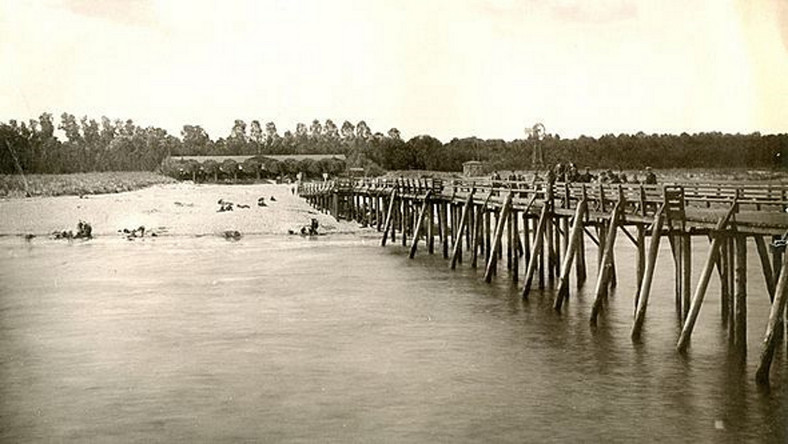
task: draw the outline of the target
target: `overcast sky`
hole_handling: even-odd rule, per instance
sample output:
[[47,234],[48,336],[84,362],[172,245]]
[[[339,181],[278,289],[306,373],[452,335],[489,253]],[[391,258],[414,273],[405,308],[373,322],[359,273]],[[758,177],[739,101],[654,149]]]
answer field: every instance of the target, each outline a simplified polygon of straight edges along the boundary
[[138,124],[159,126],[178,136],[184,124],[201,124],[214,139],[228,136],[234,119],[275,121],[281,133],[301,122],[330,118],[336,122],[365,120],[374,132],[398,127],[405,138],[428,133],[442,140],[470,136],[510,139],[523,137],[523,128],[541,120],[549,132],[566,137],[627,132],[788,132],[788,0],[670,0],[648,1],[612,0],[391,0],[271,1],[69,0],[0,0],[0,121],[34,118],[44,111],[134,119]]

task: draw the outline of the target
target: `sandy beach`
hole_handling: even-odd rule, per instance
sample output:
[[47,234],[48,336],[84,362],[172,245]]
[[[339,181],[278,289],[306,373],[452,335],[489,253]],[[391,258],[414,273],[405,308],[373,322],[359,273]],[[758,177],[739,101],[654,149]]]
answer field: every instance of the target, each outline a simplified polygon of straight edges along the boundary
[[[329,215],[319,213],[291,191],[292,185],[268,184],[240,185],[196,185],[189,182],[154,186],[136,191],[102,195],[14,198],[0,200],[0,235],[34,234],[38,236],[50,235],[53,231],[74,230],[80,219],[92,224],[94,236],[120,235],[118,231],[143,226],[159,235],[219,235],[228,230],[236,230],[243,234],[284,234],[308,224],[313,217],[319,221],[319,233],[351,233],[360,231],[358,224],[345,221],[338,221]],[[220,199],[234,203],[234,211],[218,212]],[[265,198],[266,207],[260,207],[256,204],[261,197]],[[239,203],[250,208],[238,208]]]

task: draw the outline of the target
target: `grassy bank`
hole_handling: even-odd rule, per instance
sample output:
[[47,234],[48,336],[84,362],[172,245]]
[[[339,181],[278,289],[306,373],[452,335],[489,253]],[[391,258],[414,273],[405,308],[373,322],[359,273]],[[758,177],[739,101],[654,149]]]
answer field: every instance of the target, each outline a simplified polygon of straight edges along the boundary
[[176,182],[176,180],[166,176],[150,172],[95,172],[93,173],[58,174],[34,174],[23,177],[19,175],[0,175],[0,198],[7,197],[26,197],[25,178],[27,182],[27,190],[31,196],[49,196],[72,195],[104,194],[135,190],[158,184]]

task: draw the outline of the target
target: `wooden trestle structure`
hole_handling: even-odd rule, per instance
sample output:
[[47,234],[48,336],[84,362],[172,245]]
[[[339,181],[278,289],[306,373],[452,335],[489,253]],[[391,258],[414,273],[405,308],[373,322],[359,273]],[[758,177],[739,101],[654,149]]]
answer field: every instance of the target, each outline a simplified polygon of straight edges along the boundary
[[[770,364],[788,318],[786,307],[788,280],[788,260],[783,260],[788,222],[788,184],[702,183],[676,183],[657,185],[563,183],[491,181],[444,181],[429,179],[361,179],[301,184],[299,192],[311,205],[340,219],[355,220],[382,232],[382,245],[399,241],[410,248],[409,256],[413,259],[423,238],[430,255],[438,248],[452,269],[467,259],[472,267],[484,266],[484,281],[492,282],[505,255],[511,280],[523,282],[522,296],[527,299],[532,287],[555,286],[554,309],[559,311],[569,296],[572,268],[578,286],[587,281],[585,237],[598,246],[593,306],[588,321],[595,326],[610,288],[616,285],[614,248],[621,232],[637,251],[632,340],[640,339],[650,296],[660,242],[667,237],[675,267],[675,306],[683,326],[676,347],[682,354],[687,348],[710,280],[716,268],[721,284],[721,315],[736,349],[746,355],[747,289],[747,246],[749,237],[756,248],[772,305],[755,380],[768,385]],[[710,244],[699,280],[691,287],[692,236],[708,237]]]

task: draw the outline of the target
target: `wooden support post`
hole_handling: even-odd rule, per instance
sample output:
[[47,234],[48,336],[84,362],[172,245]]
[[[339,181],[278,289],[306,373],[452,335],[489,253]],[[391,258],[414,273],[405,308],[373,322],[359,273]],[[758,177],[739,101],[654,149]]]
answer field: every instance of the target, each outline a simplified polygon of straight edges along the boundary
[[687,347],[704,298],[705,294],[712,271],[720,251],[720,246],[724,240],[720,233],[726,226],[731,217],[737,209],[737,203],[734,202],[727,214],[720,219],[716,226],[710,250],[703,270],[690,306],[690,310],[681,332],[677,345],[678,352],[684,352]]
[[506,251],[506,260],[507,270],[511,271],[512,267],[512,249],[513,241],[512,234],[513,236],[512,225],[512,217],[514,212],[510,211],[507,216],[506,225],[506,244],[507,242]]
[[743,356],[746,354],[746,339],[747,317],[746,297],[747,279],[747,254],[746,235],[740,234],[735,237],[736,262],[735,260],[735,282],[736,280],[735,303],[735,328],[734,343],[737,351]]
[[375,198],[376,224],[376,228],[379,233],[382,228],[383,224],[382,205],[382,197],[376,194]]
[[644,276],[646,259],[645,244],[645,227],[641,224],[637,224],[637,249],[636,272],[636,289],[634,297],[634,307],[635,313],[639,304],[640,290]]
[[492,218],[490,210],[486,210],[484,215],[485,221],[485,263],[489,261],[491,254],[491,218]]
[[736,289],[735,274],[735,247],[734,236],[730,235],[726,238],[728,259],[727,275],[729,294],[729,307],[728,318],[730,321],[729,326],[729,337],[732,341],[735,336],[735,293]]
[[772,255],[772,259],[773,273],[774,279],[779,279],[779,274],[781,269],[782,261],[783,263],[784,248],[778,247],[776,245],[777,242],[781,240],[780,236],[774,236],[773,239]]
[[599,312],[602,307],[602,302],[606,299],[608,286],[613,266],[613,253],[619,220],[623,210],[624,202],[619,200],[614,207],[610,217],[608,231],[605,237],[605,241],[603,249],[603,254],[600,268],[599,268],[595,290],[595,297],[592,309],[590,321],[591,325],[596,325]]
[[720,252],[719,257],[717,260],[717,268],[720,280],[721,298],[721,311],[722,321],[724,325],[727,325],[729,319],[730,305],[730,290],[728,286],[729,282],[728,275],[728,257],[727,250],[728,244],[724,234],[718,234],[721,238],[720,243]]
[[[505,217],[504,217],[502,209],[496,209],[495,214],[495,225],[493,226],[497,227],[500,222],[503,217],[504,221],[503,222],[505,226]],[[502,260],[503,256],[503,249],[501,244],[501,248],[497,248],[497,260]],[[497,275],[497,266],[493,273]]]
[[[462,263],[463,255],[463,231],[461,226],[461,213],[465,213],[464,207],[461,209],[459,205],[455,205],[455,224],[457,232],[455,238],[455,248],[457,252],[456,259],[455,259],[458,263]],[[467,218],[466,221],[467,224]]]
[[474,210],[475,214],[474,219],[475,221],[473,229],[474,233],[473,240],[473,245],[471,267],[476,269],[478,265],[478,254],[481,247],[482,240],[483,216],[482,205],[474,205]]
[[447,206],[445,202],[440,202],[438,207],[439,211],[440,228],[442,244],[442,251],[444,259],[449,259],[448,248],[449,244],[448,237],[449,236],[448,229],[448,223]]
[[527,298],[530,290],[532,279],[538,263],[537,256],[541,259],[544,255],[544,249],[542,248],[544,243],[544,233],[549,215],[547,203],[545,202],[536,226],[534,242],[533,254],[527,268],[524,278],[525,282],[523,287],[522,294],[523,298]]
[[434,205],[432,201],[428,204],[427,221],[428,254],[434,254]]
[[[540,236],[543,240],[539,243],[539,247],[538,252],[535,246],[534,256],[538,256],[538,274],[538,287],[541,291],[545,288],[546,260],[545,258],[547,249],[546,246],[546,242],[544,242],[544,238],[546,238],[547,225],[549,222],[549,215],[545,222],[545,228],[541,231]],[[537,241],[535,238],[535,244]]]
[[499,216],[494,236],[494,244],[492,254],[490,255],[490,259],[487,264],[484,279],[487,283],[491,282],[493,271],[497,264],[498,256],[501,250],[501,239],[503,234],[503,230],[512,204],[512,194],[511,192],[506,195],[503,207]]
[[604,245],[606,245],[606,237],[607,227],[606,223],[604,219],[599,219],[597,225],[597,234],[599,241],[597,254],[598,270],[601,270],[603,262]]
[[578,203],[572,227],[571,235],[568,239],[564,256],[561,273],[559,278],[558,289],[554,303],[554,309],[560,312],[564,300],[568,298],[569,294],[569,279],[573,262],[578,246],[583,228],[584,219],[587,208],[587,201],[584,199]]
[[412,260],[415,256],[415,255],[420,237],[427,210],[429,208],[430,202],[429,202],[431,191],[428,191],[424,198],[416,223],[416,227],[413,234],[412,243],[409,256]]
[[682,293],[681,297],[682,301],[682,307],[681,311],[682,315],[682,322],[686,319],[689,310],[691,294],[691,263],[692,239],[690,233],[684,233],[682,236],[683,245],[682,250],[682,278]]
[[531,258],[531,254],[530,223],[530,219],[528,214],[528,210],[523,212],[522,220],[523,224],[523,251],[524,264],[526,268],[530,262]]
[[681,266],[680,262],[681,256],[680,246],[678,243],[672,226],[669,226],[668,238],[674,265],[674,302],[675,308],[680,318],[681,306],[681,296],[682,292],[681,287]]
[[[562,266],[558,268],[558,275],[560,280],[560,274],[563,268],[563,263],[569,260],[568,259],[565,252],[569,250],[570,238],[570,226],[568,217],[563,217],[561,221],[562,241],[562,249],[559,250],[559,253],[563,253],[559,258],[559,262]],[[574,261],[574,258],[571,260]],[[576,247],[574,250],[576,251]]]
[[[467,229],[464,236],[465,242],[465,249],[469,251],[472,247],[472,227],[474,222],[473,219],[474,213],[472,207],[471,207],[468,214]],[[472,190],[471,193],[472,193],[476,190]],[[460,262],[463,260],[460,258]]]
[[766,331],[764,339],[762,343],[762,349],[758,367],[756,373],[756,382],[759,384],[768,384],[770,368],[777,343],[777,332],[778,326],[784,322],[783,317],[786,307],[786,301],[788,294],[786,290],[788,287],[788,261],[784,261],[779,272],[779,277],[776,285],[774,301],[772,302]]
[[[384,232],[381,245],[385,247],[387,240],[390,227],[392,230],[392,235],[393,237],[393,217],[397,192],[395,188],[391,193],[389,199],[389,205],[386,218],[386,221],[384,225]],[[392,237],[392,241],[394,240]]]
[[402,198],[401,217],[400,219],[401,223],[401,242],[403,247],[407,245],[407,241],[409,222],[409,216],[410,198]]
[[546,231],[547,237],[546,241],[547,255],[547,275],[548,281],[551,285],[554,280],[556,256],[554,246],[554,234],[555,234],[553,217],[551,212],[550,216],[547,221],[547,226]]
[[[519,216],[516,211],[512,211],[512,216],[510,220],[512,227],[512,235],[510,238],[511,242],[516,245],[519,241],[519,225],[518,227]],[[512,269],[512,278],[513,282],[517,283],[519,279],[519,255],[517,251],[515,251],[512,260],[513,260]]]
[[664,213],[665,205],[663,204],[656,212],[652,228],[651,238],[644,276],[640,291],[640,296],[633,326],[631,333],[631,338],[635,340],[639,339],[645,317],[648,301],[650,294],[652,281],[656,265],[658,254],[662,228],[664,221]]
[[769,298],[772,303],[774,299],[775,287],[775,278],[773,274],[772,265],[768,255],[768,250],[765,242],[762,236],[756,235],[754,237],[764,277]]
[[[577,285],[580,286],[587,280],[587,274],[585,254],[585,231],[583,226],[578,234],[578,237],[576,253],[576,264],[575,268]],[[585,216],[583,221],[583,225],[585,222]]]
[[458,240],[455,244],[451,258],[450,268],[454,270],[459,257],[462,253],[462,242],[463,232],[466,227],[468,219],[468,215],[473,205],[473,192],[471,192],[463,206],[462,212],[459,223],[457,235]]

